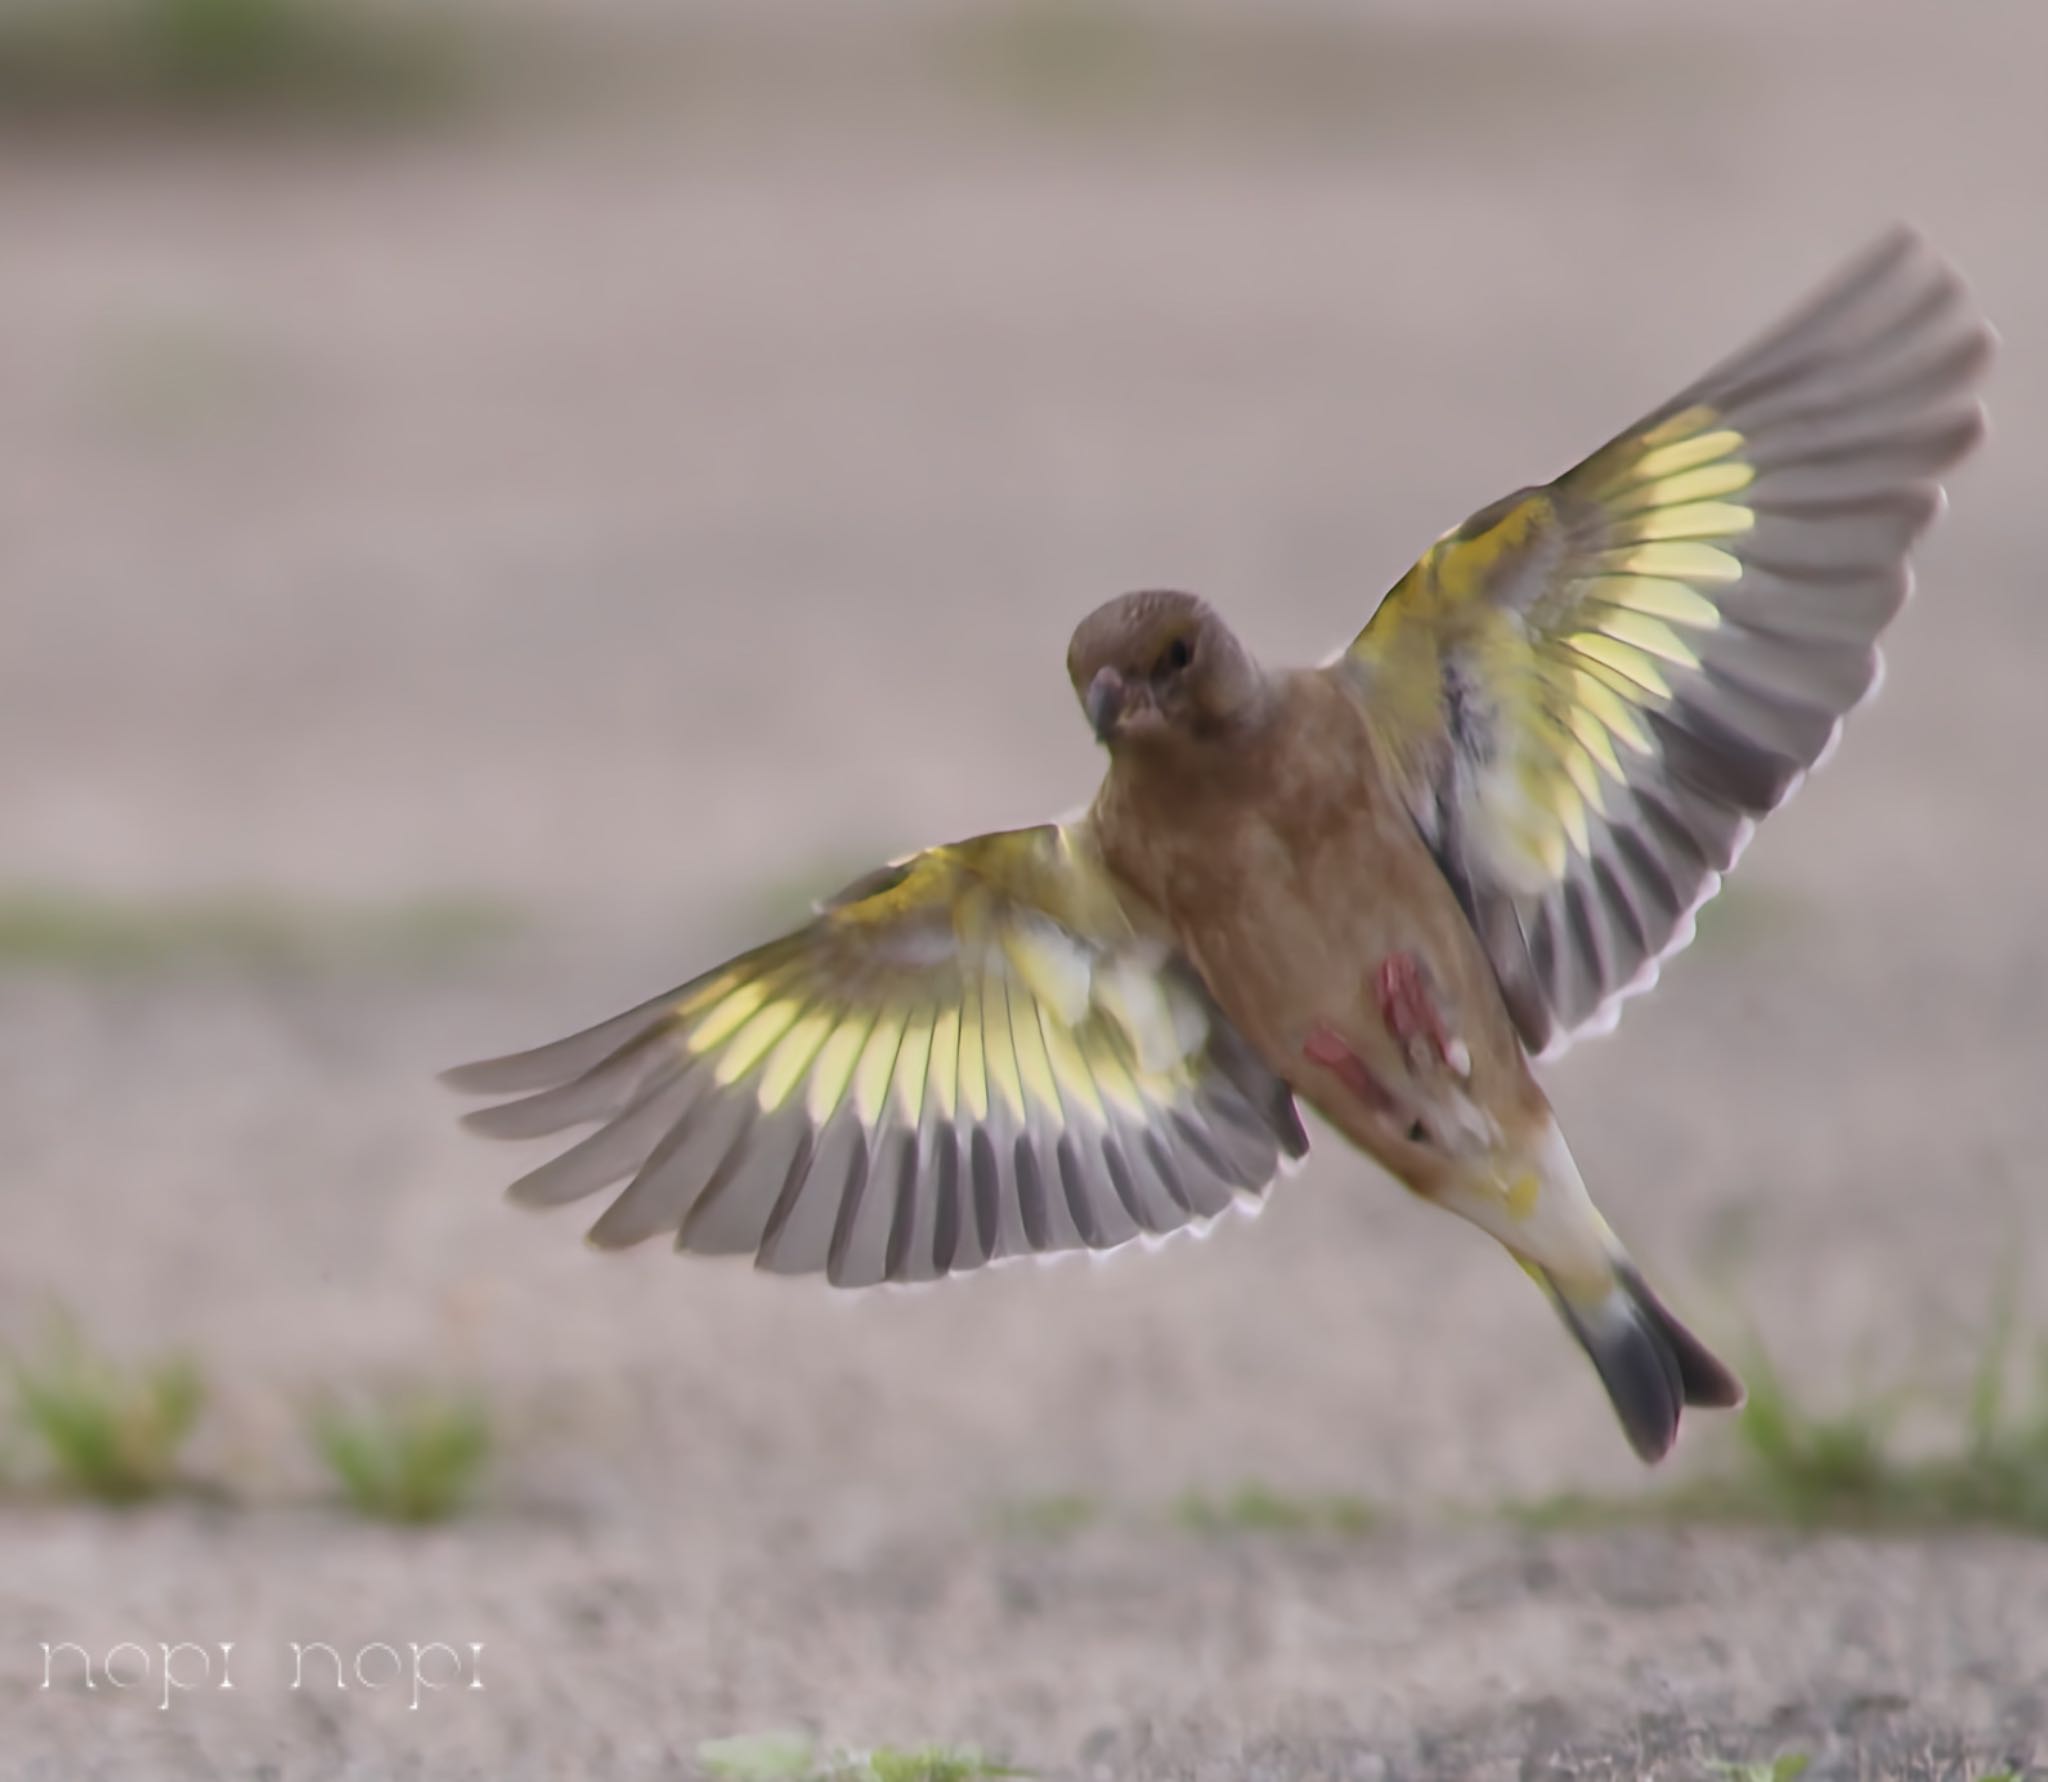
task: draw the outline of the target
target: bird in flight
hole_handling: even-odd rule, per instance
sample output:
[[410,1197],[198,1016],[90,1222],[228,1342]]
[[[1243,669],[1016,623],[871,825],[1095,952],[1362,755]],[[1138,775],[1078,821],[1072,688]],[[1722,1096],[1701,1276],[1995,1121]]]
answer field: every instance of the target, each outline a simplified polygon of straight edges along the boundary
[[822,904],[812,922],[574,1037],[447,1073],[455,1088],[508,1099],[466,1117],[479,1132],[516,1138],[595,1128],[509,1191],[529,1205],[572,1203],[624,1183],[589,1233],[605,1249],[652,1238],[850,1287],[931,1280],[1009,1258],[1152,1240],[1262,1199],[1281,1165],[1306,1153],[1302,1102],[1417,1195],[1485,1230],[1539,1283],[1593,1363],[1635,1452],[1653,1462],[1672,1446],[1684,1405],[1735,1406],[1742,1384],[1654,1294],[1591,1199],[1530,1063],[1614,1022],[1621,1000],[1653,982],[1763,815],[1787,798],[1879,675],[1878,636],[1908,594],[1908,549],[1942,504],[1938,480],[1981,436],[1977,384],[1993,342],[1959,278],[1910,230],[1879,240],[1794,314],[1551,482],[1496,500],[1432,544],[1340,654],[1315,669],[1267,668],[1201,598],[1154,590],[1113,599],[1079,624],[1066,658],[1074,693],[1109,762],[1093,804],[1079,818],[932,847],[873,872]]

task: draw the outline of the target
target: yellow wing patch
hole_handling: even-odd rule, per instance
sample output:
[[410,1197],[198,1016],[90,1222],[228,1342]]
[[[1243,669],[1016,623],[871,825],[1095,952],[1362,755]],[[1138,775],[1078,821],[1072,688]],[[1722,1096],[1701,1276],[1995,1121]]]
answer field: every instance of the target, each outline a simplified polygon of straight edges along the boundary
[[1909,232],[1895,232],[1792,317],[1556,481],[1482,510],[1426,551],[1333,669],[1360,696],[1386,764],[1473,915],[1527,1043],[1539,1050],[1612,1019],[1619,997],[1652,981],[1658,960],[1690,936],[1690,916],[1738,854],[1754,820],[1782,800],[1876,677],[1876,638],[1906,594],[1908,547],[1938,505],[1934,478],[1972,445],[1982,427],[1974,392],[1990,340],[1957,278]]
[[552,1205],[627,1180],[594,1236],[624,1243],[670,1228],[685,1249],[753,1249],[763,1267],[826,1274],[840,1284],[931,1278],[1011,1254],[1107,1246],[1208,1218],[1267,1185],[1282,1155],[1306,1147],[1285,1089],[1254,1063],[1185,967],[1137,931],[1084,833],[1045,827],[929,850],[848,888],[809,925],[590,1035],[452,1074],[463,1088],[540,1091],[471,1118],[483,1130],[525,1135],[596,1119],[598,1131],[513,1187],[515,1196]]

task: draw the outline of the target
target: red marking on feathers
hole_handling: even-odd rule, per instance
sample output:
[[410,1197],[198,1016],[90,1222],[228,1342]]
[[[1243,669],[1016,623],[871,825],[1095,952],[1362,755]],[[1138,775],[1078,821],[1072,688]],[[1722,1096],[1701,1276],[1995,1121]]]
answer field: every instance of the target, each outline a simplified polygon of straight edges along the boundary
[[1382,1017],[1389,1032],[1404,1049],[1411,1067],[1419,1072],[1440,1063],[1462,1077],[1470,1072],[1468,1050],[1450,1035],[1431,992],[1426,968],[1413,954],[1397,951],[1385,956],[1377,970],[1375,986]]
[[1319,1024],[1310,1030],[1303,1047],[1304,1056],[1311,1062],[1330,1070],[1357,1099],[1378,1111],[1391,1111],[1394,1106],[1393,1098],[1335,1030],[1325,1024]]

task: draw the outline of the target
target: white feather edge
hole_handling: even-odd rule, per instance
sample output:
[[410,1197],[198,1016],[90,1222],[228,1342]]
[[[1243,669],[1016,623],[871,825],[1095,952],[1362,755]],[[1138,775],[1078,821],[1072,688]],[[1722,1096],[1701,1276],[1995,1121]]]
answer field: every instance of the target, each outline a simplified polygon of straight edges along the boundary
[[[1230,1203],[1215,1214],[1201,1216],[1165,1232],[1141,1232],[1116,1244],[1097,1248],[1078,1246],[1052,1251],[996,1256],[970,1269],[956,1270],[930,1280],[877,1282],[854,1287],[833,1286],[829,1298],[836,1303],[853,1303],[884,1295],[921,1295],[945,1289],[962,1280],[1021,1267],[1038,1269],[1084,1263],[1099,1265],[1121,1261],[1136,1251],[1149,1255],[1183,1240],[1203,1241],[1228,1221],[1250,1222],[1264,1209],[1275,1181],[1299,1170],[1299,1160],[1283,1158],[1282,1166],[1260,1191],[1234,1191]],[[748,1269],[766,1279],[782,1280],[797,1288],[813,1288],[825,1278],[820,1270],[792,1275],[762,1266],[756,1257],[744,1253],[706,1256],[692,1253],[690,1259],[700,1271],[705,1266]],[[597,1251],[608,1257],[628,1257],[645,1245]]]

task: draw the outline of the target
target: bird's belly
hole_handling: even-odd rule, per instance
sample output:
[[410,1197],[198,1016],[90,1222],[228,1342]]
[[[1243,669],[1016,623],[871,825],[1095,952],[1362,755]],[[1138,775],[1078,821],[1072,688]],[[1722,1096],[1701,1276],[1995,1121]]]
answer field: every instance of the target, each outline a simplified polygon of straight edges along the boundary
[[1418,841],[1409,857],[1368,835],[1320,836],[1311,844],[1261,825],[1172,878],[1165,901],[1183,945],[1224,1010],[1277,1076],[1355,1143],[1423,1193],[1453,1159],[1491,1151],[1501,1142],[1502,1112],[1534,1090],[1495,984],[1455,898]]

